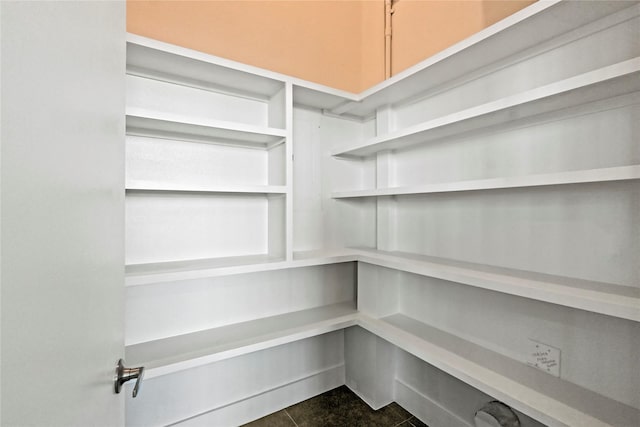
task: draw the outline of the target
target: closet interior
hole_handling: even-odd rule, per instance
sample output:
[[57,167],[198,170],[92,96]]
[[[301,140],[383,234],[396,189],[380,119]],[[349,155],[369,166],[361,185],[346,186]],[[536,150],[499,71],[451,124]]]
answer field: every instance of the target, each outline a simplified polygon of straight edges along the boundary
[[127,425],[240,425],[345,383],[374,409],[395,401],[431,426],[472,426],[476,409],[497,398],[517,411],[523,426],[638,426],[640,416],[640,360],[640,186],[640,6],[636,2],[539,2],[358,95],[131,34],[127,38],[126,184],[126,363],[147,368],[143,394],[126,400]]

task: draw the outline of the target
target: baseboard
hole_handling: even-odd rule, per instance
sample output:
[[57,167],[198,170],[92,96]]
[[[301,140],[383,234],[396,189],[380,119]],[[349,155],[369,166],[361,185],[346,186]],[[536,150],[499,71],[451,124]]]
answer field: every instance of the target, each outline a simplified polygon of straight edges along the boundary
[[429,397],[398,379],[395,379],[395,400],[398,404],[431,427],[473,427],[472,425],[455,414],[451,412]]
[[213,426],[220,427],[229,427],[241,425],[275,412],[302,401],[343,385],[345,381],[345,366],[342,364],[277,386],[246,397],[237,401],[221,406],[173,424],[171,426],[188,427],[209,427]]
[[353,388],[349,386],[348,382],[346,382],[346,386],[370,407],[374,410],[377,410],[391,403],[392,401],[380,403],[376,405],[367,395],[363,394],[360,390]]

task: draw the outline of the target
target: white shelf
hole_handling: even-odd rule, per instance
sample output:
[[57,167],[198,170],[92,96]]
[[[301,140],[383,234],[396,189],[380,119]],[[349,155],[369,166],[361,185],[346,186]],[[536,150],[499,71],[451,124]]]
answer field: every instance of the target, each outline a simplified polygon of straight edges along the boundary
[[361,262],[508,294],[634,321],[640,322],[640,288],[610,284],[463,262],[399,252],[390,252],[362,249],[348,249],[340,251],[294,253],[293,260],[289,261],[264,254],[234,257],[157,263],[126,265],[125,286],[151,285],[157,283],[258,272],[323,265],[346,262]]
[[136,180],[127,182],[126,192],[173,192],[202,193],[251,195],[286,194],[287,190],[287,186],[261,186],[257,185],[219,186],[201,186],[167,185],[161,182]]
[[522,363],[400,314],[396,314],[382,319],[375,319],[359,314],[358,325],[432,365],[524,413],[550,426],[636,426],[640,420],[640,411],[568,382],[537,370]]
[[376,137],[348,148],[334,152],[333,156],[346,157],[366,157],[385,150],[401,149],[447,137],[463,134],[497,126],[509,122],[517,122],[523,124],[539,115],[616,97],[640,90],[640,58],[632,59],[531,90],[438,118],[394,132]]
[[284,80],[276,73],[210,55],[190,49],[127,33],[127,74],[136,75],[219,92],[226,92],[234,95],[266,100],[273,96],[284,87]]
[[519,188],[577,184],[618,181],[635,180],[640,179],[640,165],[627,166],[563,172],[525,176],[486,179],[434,184],[406,187],[385,188],[369,190],[359,190],[336,192],[331,195],[335,199],[348,198],[430,194],[437,193]]
[[211,277],[215,277],[249,273],[270,271],[291,268],[297,268],[338,263],[355,261],[358,257],[350,251],[315,252],[294,253],[293,261],[286,261],[281,257],[275,257],[264,254],[208,259],[168,262],[130,265],[126,265],[125,286],[134,286]]
[[498,292],[551,303],[629,320],[640,322],[640,288],[569,278],[449,260],[445,259],[398,252],[390,252],[356,249],[357,260],[361,262],[458,283]]
[[357,313],[353,303],[349,302],[320,307],[221,327],[153,341],[126,346],[125,350],[126,360],[130,365],[145,365],[145,375],[147,379],[265,349],[355,325]]
[[142,136],[199,142],[223,145],[230,145],[251,148],[270,149],[284,142],[287,132],[283,129],[272,128],[208,119],[196,119],[189,117],[175,114],[128,107],[126,115],[126,131],[128,135]]

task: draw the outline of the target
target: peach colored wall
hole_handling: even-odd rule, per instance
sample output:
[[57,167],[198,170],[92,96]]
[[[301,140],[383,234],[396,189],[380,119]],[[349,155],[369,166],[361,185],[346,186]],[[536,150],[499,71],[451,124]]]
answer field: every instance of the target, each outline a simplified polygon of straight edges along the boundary
[[373,8],[362,6],[365,2],[358,0],[326,1],[220,0],[213,1],[161,0],[128,0],[127,5],[127,30],[133,33],[187,47],[338,88],[353,91],[360,91],[362,87],[362,37],[365,32],[362,25],[363,8],[368,11]]
[[[352,92],[359,92],[384,80],[384,0],[127,0],[127,30],[133,33],[202,51]],[[394,0],[392,56],[394,74],[422,60],[533,2],[516,0]]]
[[407,68],[460,41],[535,2],[535,0],[394,0],[392,52],[392,74],[396,74]]
[[385,38],[384,34],[385,14],[384,0],[370,0],[363,3],[362,14],[362,35],[361,58],[361,64],[360,87],[358,92],[366,89],[384,80],[385,76]]

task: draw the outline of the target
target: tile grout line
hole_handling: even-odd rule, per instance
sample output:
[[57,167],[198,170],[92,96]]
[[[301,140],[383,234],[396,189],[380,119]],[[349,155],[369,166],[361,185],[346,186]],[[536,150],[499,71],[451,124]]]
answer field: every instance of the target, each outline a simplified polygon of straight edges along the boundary
[[[397,427],[406,422],[408,422],[412,419],[416,417],[410,413],[396,403],[396,405],[400,407],[402,409],[409,414],[408,418],[405,419],[394,425],[393,427]],[[393,408],[391,408],[392,411],[399,415],[401,415],[401,413],[397,411]],[[391,403],[390,405],[387,406],[391,406]],[[394,403],[396,402],[391,402]]]
[[285,408],[284,410],[285,414],[289,417],[296,427],[300,427],[298,425],[293,418],[288,412]]
[[415,418],[412,414],[411,416],[394,425],[393,427],[397,427],[401,425],[406,422],[408,422],[413,426],[410,422],[411,419]]

